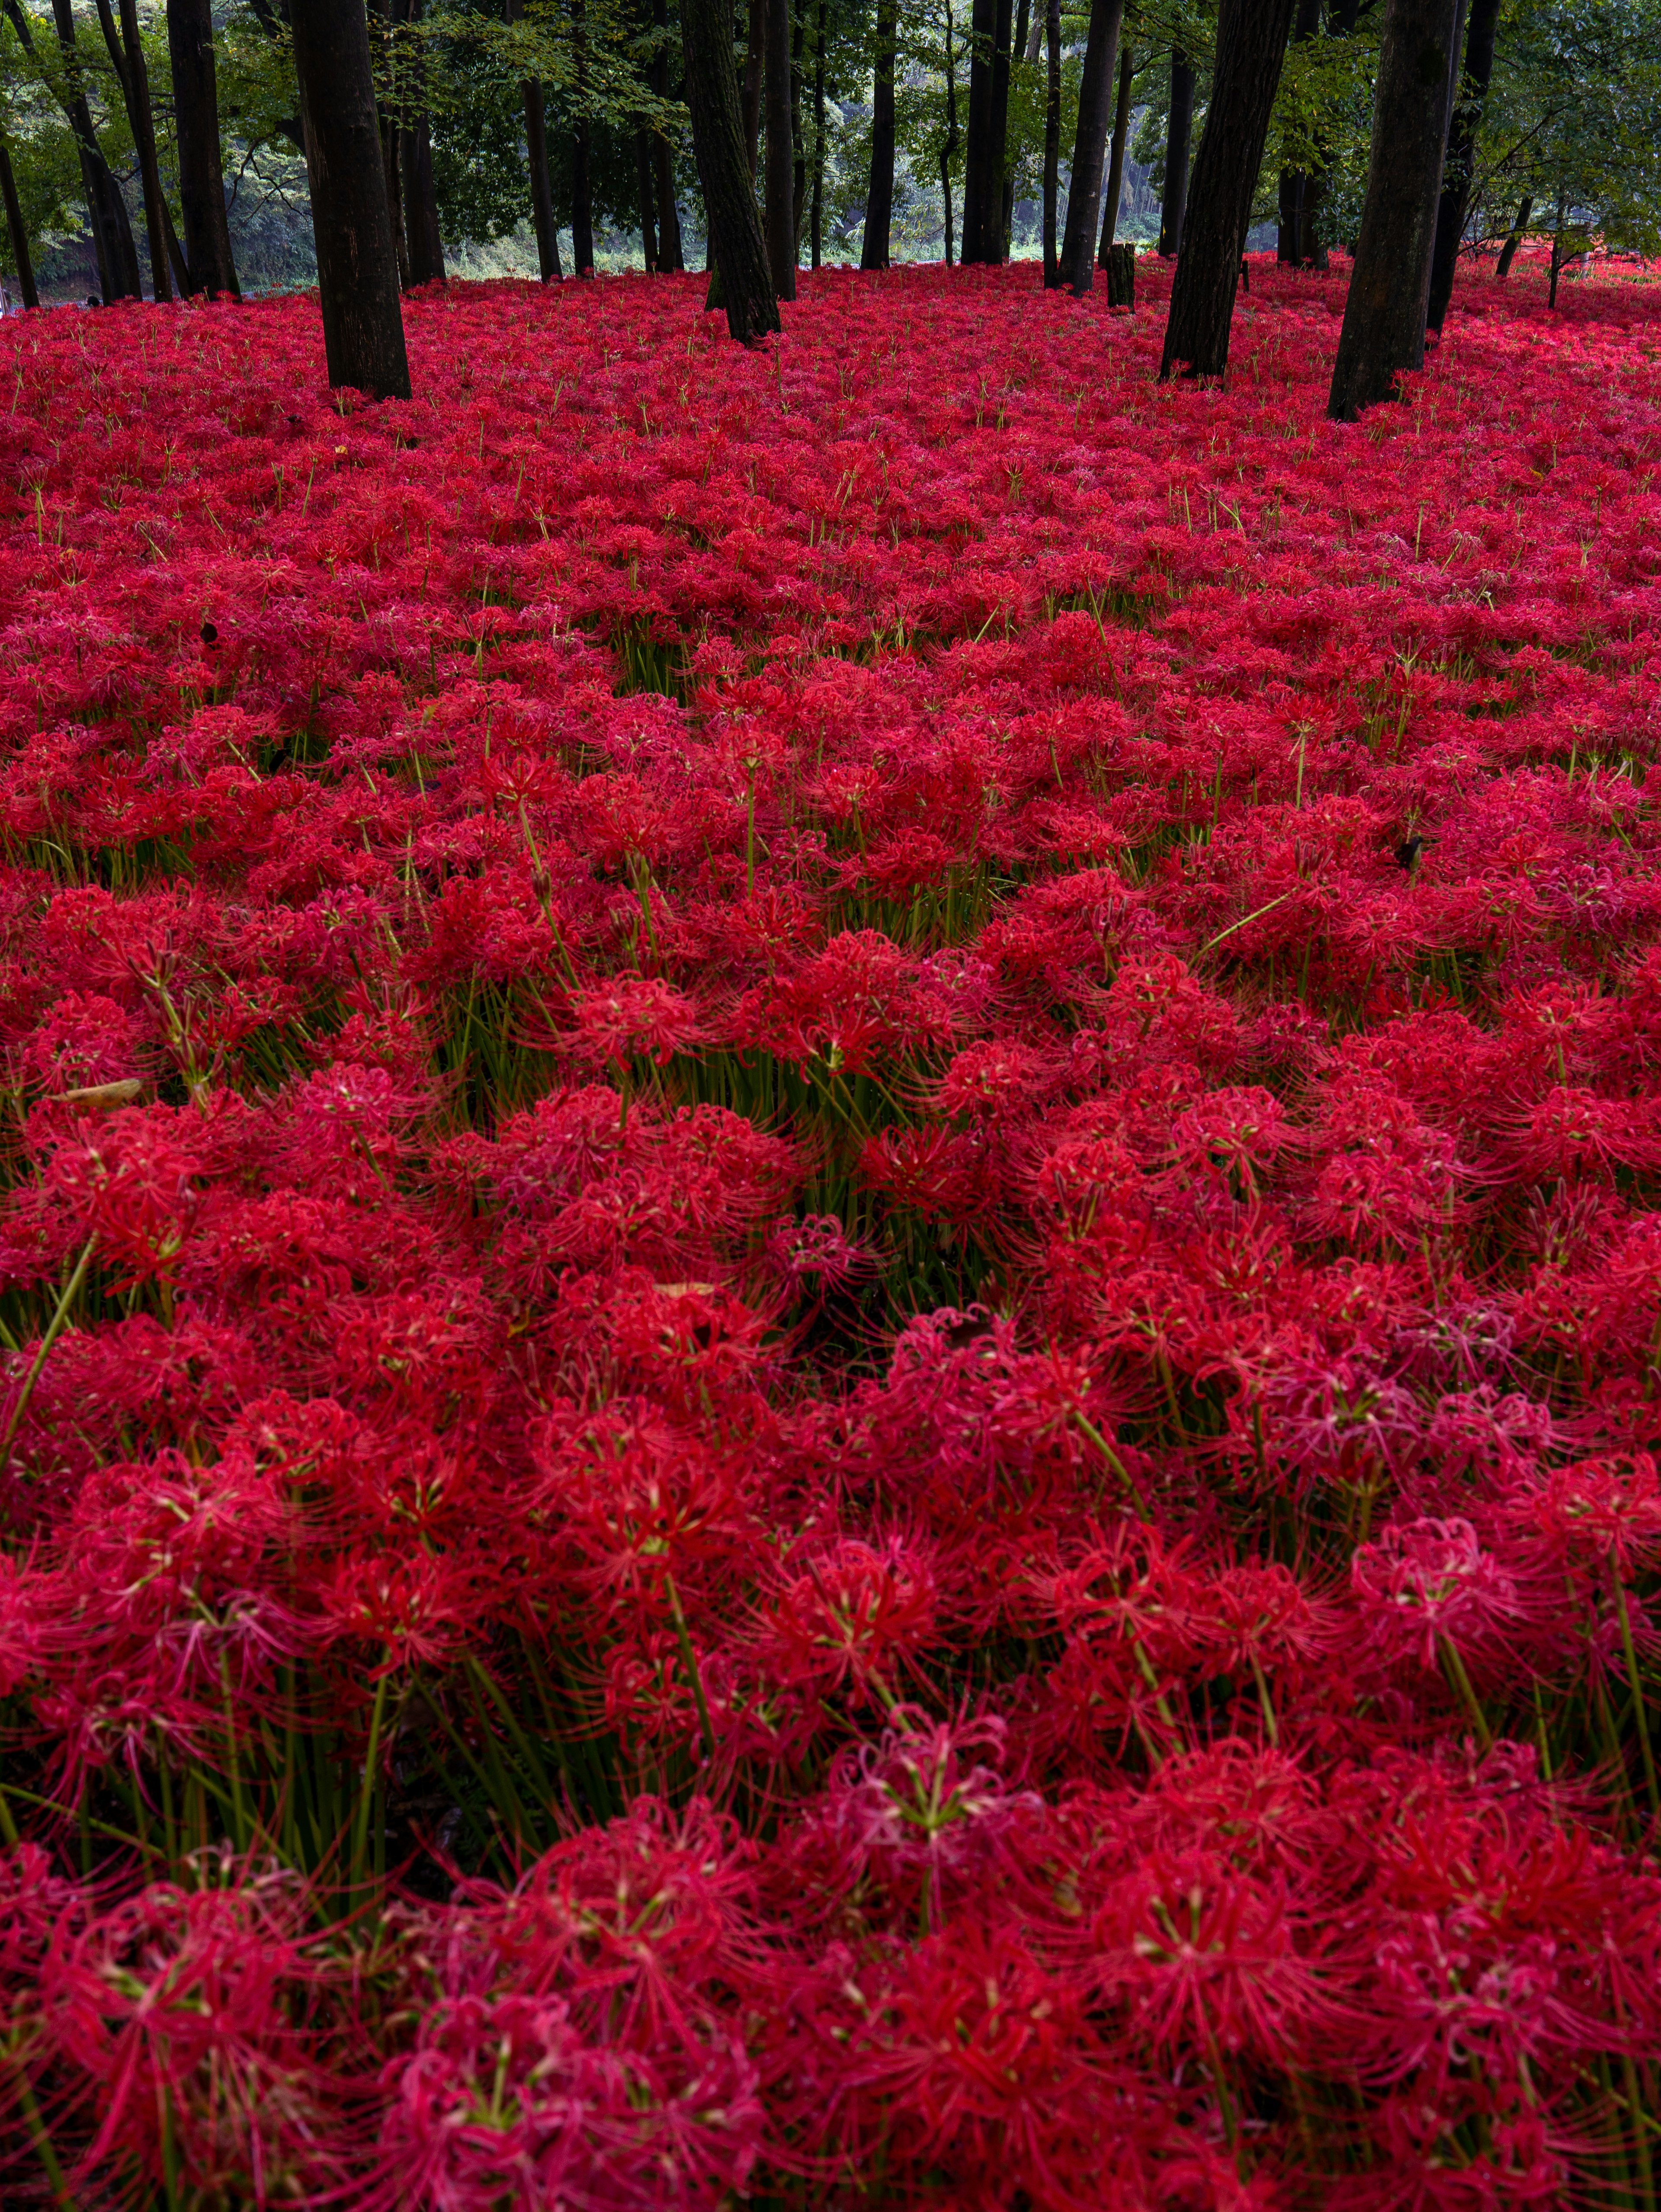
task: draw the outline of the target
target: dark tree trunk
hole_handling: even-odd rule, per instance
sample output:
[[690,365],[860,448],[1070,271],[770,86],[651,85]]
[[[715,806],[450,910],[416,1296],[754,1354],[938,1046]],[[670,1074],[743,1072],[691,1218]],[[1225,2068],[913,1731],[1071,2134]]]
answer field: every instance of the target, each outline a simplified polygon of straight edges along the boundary
[[744,136],[750,175],[754,179],[757,167],[764,87],[768,0],[748,0],[745,63],[743,83],[743,112]]
[[[545,283],[561,281],[562,274],[547,147],[545,94],[540,82],[525,79],[520,86],[526,133],[532,223],[537,243],[540,281]],[[574,209],[574,258],[576,258]]]
[[1507,276],[1526,231],[1533,204],[1531,198],[1525,196],[1521,202],[1510,230],[1503,244],[1496,263],[1495,276],[1500,277]]
[[1463,76],[1450,131],[1438,215],[1427,309],[1427,326],[1439,333],[1451,298],[1458,251],[1469,208],[1474,176],[1475,149],[1492,74],[1500,0],[1471,0]]
[[1116,243],[1110,247],[1106,271],[1108,306],[1135,311],[1135,248],[1129,243]]
[[1211,100],[1194,171],[1165,339],[1160,376],[1168,377],[1180,368],[1193,376],[1221,375],[1226,366],[1233,305],[1253,199],[1290,27],[1288,0],[1221,0]]
[[1179,254],[1186,207],[1192,119],[1196,83],[1195,70],[1180,50],[1173,48],[1171,66],[1171,84],[1164,191],[1158,252],[1162,258],[1171,258]]
[[1010,44],[1013,32],[1011,0],[998,0],[995,27],[990,121],[990,167],[983,216],[986,225],[982,258],[988,264],[1001,265],[1007,257],[1005,213],[1006,159],[1010,72]]
[[1043,282],[1046,289],[1059,289],[1062,283],[1057,240],[1062,91],[1060,19],[1060,0],[1047,0],[1045,23],[1047,87],[1043,194]]
[[1025,55],[1030,27],[1031,0],[1019,0],[1013,40],[1005,69],[1004,125],[1001,157],[1002,179],[1000,234],[1000,260],[1007,264],[1012,252],[1015,167],[1009,153],[1007,121],[1009,80],[1015,59]]
[[815,271],[820,268],[822,253],[826,96],[825,51],[827,0],[818,0],[814,74],[814,142],[811,223],[811,265]]
[[1445,150],[1457,0],[1387,0],[1378,69],[1366,192],[1327,410],[1333,420],[1353,421],[1365,408],[1396,396],[1399,374],[1422,366],[1428,289]]
[[756,206],[727,6],[723,0],[682,0],[681,16],[687,103],[691,118],[695,155],[705,204],[713,264],[719,277],[732,336],[748,344],[781,325]]
[[192,292],[224,293],[240,298],[225,205],[212,27],[209,0],[167,0],[167,12],[178,145],[178,169],[186,255]]
[[806,205],[807,176],[802,118],[802,46],[804,20],[793,0],[791,91],[791,120],[793,161],[793,265],[800,263]]
[[765,78],[766,138],[765,207],[768,263],[777,299],[793,301],[796,295],[794,152],[792,140],[790,0],[767,0]]
[[39,309],[40,302],[33,268],[27,232],[23,219],[8,149],[0,141],[0,198],[3,199],[7,226],[23,306],[27,309]]
[[1061,251],[1062,275],[1077,298],[1087,295],[1092,286],[1104,155],[1114,99],[1116,57],[1124,0],[1092,0],[1082,71],[1067,216]]
[[[411,102],[400,119],[397,151],[409,283],[417,285],[445,278],[442,248],[432,164],[429,116],[426,103],[425,54],[418,40],[411,40],[409,52]],[[395,0],[394,20],[412,27],[420,21],[424,0]]]
[[999,0],[973,0],[970,27],[970,59],[965,158],[959,259],[964,266],[985,260],[984,242],[988,228],[987,208],[993,189],[995,150],[992,136],[993,82]]
[[137,16],[136,0],[121,0],[121,27],[119,33],[108,0],[96,0],[100,27],[122,95],[138,159],[154,295],[159,302],[171,299],[165,208],[157,164],[148,77]]
[[[666,137],[654,131],[652,141],[658,234],[658,264],[660,270],[678,272],[684,269],[684,250],[675,197],[672,154]],[[670,89],[670,66],[667,38],[667,12],[666,0],[654,0],[654,23],[660,40],[652,65],[651,83],[659,98],[667,100]]]
[[878,0],[873,124],[873,148],[861,266],[867,272],[888,269],[895,154],[894,59],[897,22],[896,0]]
[[944,212],[944,261],[948,269],[953,264],[953,244],[952,167],[958,147],[958,131],[954,19],[952,0],[946,0],[946,23],[945,72],[948,130],[940,155]]
[[329,382],[333,388],[352,387],[378,399],[410,397],[411,387],[391,219],[386,198],[363,0],[292,0],[291,23],[305,137]]
[[636,176],[638,222],[642,234],[643,263],[647,274],[655,273],[659,264],[654,210],[655,191],[648,135],[642,131],[635,133]]
[[96,137],[82,85],[81,66],[70,0],[53,0],[54,21],[64,61],[65,85],[62,102],[76,140],[94,238],[102,295],[106,301],[121,297],[142,298],[142,287],[136,249],[125,204]]
[[[1122,42],[1119,63],[1117,94],[1106,184],[1104,191],[1098,261],[1104,270],[1109,269],[1122,196],[1135,64],[1134,54],[1128,41]],[[1113,300],[1110,292],[1110,304],[1123,304]]]
[[574,0],[572,15],[578,110],[574,126],[572,167],[572,216],[574,269],[578,276],[592,276],[594,268],[592,211],[591,131],[585,103],[587,78],[587,64],[585,13],[582,0]]
[[1553,232],[1548,276],[1548,308],[1555,311],[1560,277],[1565,258],[1564,246],[1564,229],[1567,211],[1566,195],[1560,191]]

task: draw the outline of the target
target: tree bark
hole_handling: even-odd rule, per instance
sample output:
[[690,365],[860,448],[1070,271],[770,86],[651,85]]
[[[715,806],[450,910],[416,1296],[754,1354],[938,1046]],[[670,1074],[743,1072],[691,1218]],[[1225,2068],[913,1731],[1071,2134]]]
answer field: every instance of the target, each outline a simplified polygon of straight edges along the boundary
[[878,0],[873,120],[873,149],[861,267],[867,271],[885,270],[889,266],[895,154],[894,61],[897,24],[896,0]]
[[765,245],[757,217],[728,13],[725,0],[682,0],[681,16],[687,101],[715,268],[719,277],[732,337],[747,344],[781,327]]
[[1565,258],[1564,248],[1564,228],[1567,214],[1567,196],[1560,190],[1554,225],[1548,275],[1548,309],[1555,311],[1560,277]]
[[814,73],[814,143],[811,222],[811,265],[815,271],[820,268],[822,253],[826,99],[825,52],[828,0],[818,0]]
[[122,95],[138,158],[154,296],[158,302],[171,300],[165,210],[155,153],[153,118],[147,75],[134,0],[121,0],[121,27],[119,33],[108,0],[96,0],[100,27]]
[[970,27],[970,64],[959,260],[965,266],[986,259],[987,204],[991,196],[994,161],[992,131],[993,80],[999,0],[973,0]]
[[1060,20],[1060,0],[1047,0],[1045,27],[1047,87],[1043,197],[1043,283],[1046,289],[1059,289],[1062,283],[1057,240],[1062,88]]
[[[425,53],[417,39],[410,41],[411,83],[414,99],[399,120],[397,153],[403,204],[403,222],[410,283],[417,285],[445,279],[439,216],[432,165],[429,115],[426,102]],[[412,27],[420,21],[424,0],[395,0],[394,20]]]
[[579,277],[593,276],[594,268],[592,213],[591,132],[586,106],[587,62],[584,0],[574,0],[572,15],[578,107],[574,126],[572,167],[572,217],[574,270]]
[[1006,65],[1005,118],[1002,137],[1001,169],[1002,176],[1000,234],[1000,261],[1007,264],[1012,252],[1015,175],[1015,166],[1010,156],[1007,120],[1008,86],[1016,58],[1025,57],[1030,30],[1031,0],[1019,0],[1013,40]]
[[952,166],[958,147],[958,127],[956,69],[955,30],[952,0],[945,0],[946,31],[945,53],[947,130],[940,156],[944,211],[944,261],[948,269],[953,264]]
[[1500,277],[1507,276],[1526,231],[1533,204],[1531,198],[1525,196],[1520,204],[1510,230],[1503,243],[1496,263],[1495,276]]
[[655,188],[648,134],[642,130],[634,134],[637,217],[642,234],[643,265],[648,274],[656,273],[659,264],[654,207]]
[[[655,131],[651,138],[656,203],[659,269],[668,273],[684,270],[684,249],[675,198],[672,153],[666,137]],[[654,25],[660,36],[651,70],[651,85],[660,99],[666,100],[670,90],[666,0],[654,0]]]
[[[1278,193],[1277,262],[1299,266],[1307,260],[1304,217],[1309,184],[1308,173],[1300,170],[1284,170],[1280,174]],[[1292,37],[1293,44],[1301,44],[1314,37],[1319,28],[1321,0],[1298,0]]]
[[1181,51],[1172,47],[1165,181],[1158,251],[1161,258],[1172,258],[1179,253],[1186,206],[1193,109],[1196,93],[1196,71]]
[[794,211],[794,168],[792,135],[790,0],[767,0],[765,78],[766,137],[765,210],[768,262],[776,298],[788,301],[796,297],[796,258]]
[[[532,225],[537,244],[539,280],[545,283],[561,281],[562,276],[547,146],[545,94],[540,82],[527,79],[521,82],[520,93],[525,126]],[[575,217],[574,214],[574,259],[575,256]]]
[[995,27],[990,121],[991,165],[983,212],[987,226],[983,258],[988,263],[1001,265],[1007,258],[1006,204],[1006,165],[1013,12],[1010,0],[998,0]]
[[222,149],[216,96],[216,76],[209,0],[167,0],[167,12],[178,145],[178,168],[186,256],[192,293],[223,293],[240,297],[225,208]]
[[743,85],[743,124],[749,172],[752,180],[757,173],[764,89],[768,0],[748,0],[745,59]]
[[1333,420],[1353,421],[1365,408],[1396,396],[1400,374],[1422,366],[1428,290],[1444,159],[1457,0],[1386,0],[1366,197],[1327,410]]
[[1098,262],[1104,270],[1109,270],[1123,191],[1123,170],[1127,150],[1135,57],[1128,41],[1122,41],[1119,65],[1117,94],[1106,184],[1104,191]]
[[1116,65],[1124,0],[1092,0],[1082,71],[1067,216],[1061,251],[1061,273],[1076,297],[1086,296],[1092,286],[1105,149],[1114,97]]
[[1194,376],[1221,375],[1226,367],[1233,305],[1253,199],[1290,27],[1288,0],[1222,0],[1211,100],[1194,171],[1166,329],[1160,374],[1166,379],[1180,368]]
[[0,141],[0,197],[3,201],[9,234],[24,309],[39,309],[40,302],[33,267],[27,233],[21,211],[9,154],[3,141]]
[[[143,298],[136,249],[125,204],[96,137],[83,88],[70,0],[53,0],[54,21],[64,60],[66,83],[62,103],[76,144],[92,229],[102,295],[106,301],[121,297]],[[21,10],[7,9],[15,25],[21,20]],[[25,37],[22,43],[32,51],[32,40]]]
[[1471,0],[1463,74],[1449,135],[1438,215],[1427,309],[1427,326],[1439,334],[1451,299],[1459,246],[1469,212],[1474,177],[1475,142],[1492,76],[1500,0]]
[[398,270],[382,163],[363,0],[292,0],[291,23],[306,144],[327,368],[331,387],[353,387],[376,399],[410,397],[411,386],[400,303]]

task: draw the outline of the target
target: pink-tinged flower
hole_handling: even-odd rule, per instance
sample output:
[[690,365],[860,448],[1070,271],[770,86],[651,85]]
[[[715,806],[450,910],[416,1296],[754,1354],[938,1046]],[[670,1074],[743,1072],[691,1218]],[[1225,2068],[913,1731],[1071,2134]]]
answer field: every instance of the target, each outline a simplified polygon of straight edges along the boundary
[[619,977],[606,984],[570,993],[579,1056],[588,1066],[625,1066],[636,1057],[646,1057],[663,1067],[676,1053],[691,1050],[702,1042],[703,1034],[692,1001],[682,992],[654,977]]
[[1386,1529],[1377,1541],[1359,1547],[1352,1562],[1351,1580],[1368,1632],[1388,1657],[1411,1656],[1427,1668],[1438,1665],[1438,1646],[1445,1641],[1459,1650],[1490,1650],[1525,1625],[1530,1611],[1515,1579],[1494,1554],[1484,1549],[1472,1524],[1464,1519],[1427,1519]]

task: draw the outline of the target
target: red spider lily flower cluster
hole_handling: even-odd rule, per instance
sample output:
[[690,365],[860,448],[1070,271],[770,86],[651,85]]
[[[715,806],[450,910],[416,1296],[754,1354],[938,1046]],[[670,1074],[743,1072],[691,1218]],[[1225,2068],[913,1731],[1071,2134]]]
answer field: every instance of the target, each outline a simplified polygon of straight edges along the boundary
[[1034,291],[1022,270],[814,277],[774,356],[718,344],[695,283],[453,287],[411,301],[413,405],[326,404],[306,301],[34,317],[5,325],[0,459],[0,2188],[7,2204],[914,2207],[1190,2212],[1656,2205],[1661,2136],[1661,835],[1648,781],[1661,737],[1661,287],[1602,271],[1547,314],[1534,277],[1479,278],[1406,402],[1347,428],[1324,420],[1342,280],[1262,267],[1220,392],[1157,386],[1158,322]]

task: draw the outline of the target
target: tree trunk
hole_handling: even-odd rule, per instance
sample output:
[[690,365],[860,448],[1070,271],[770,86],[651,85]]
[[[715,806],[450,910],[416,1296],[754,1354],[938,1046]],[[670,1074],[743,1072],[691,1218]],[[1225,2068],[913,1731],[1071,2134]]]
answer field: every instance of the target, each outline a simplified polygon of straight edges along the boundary
[[[408,283],[417,285],[445,279],[442,249],[432,165],[429,116],[426,103],[425,53],[417,38],[408,41],[411,100],[399,120],[397,150]],[[413,27],[420,21],[424,0],[394,0],[393,21]]]
[[952,0],[946,0],[946,20],[945,74],[948,130],[940,155],[944,211],[944,258],[946,268],[952,266],[953,252],[952,167],[958,146],[955,32]]
[[727,0],[681,0],[681,17],[687,101],[715,273],[720,279],[731,335],[746,344],[781,327],[765,245],[757,218]]
[[1427,298],[1443,166],[1457,0],[1387,0],[1381,44],[1366,192],[1329,398],[1328,414],[1335,420],[1353,421],[1365,408],[1396,396],[1399,374],[1422,366]]
[[743,86],[743,120],[749,173],[753,180],[757,168],[764,84],[768,0],[748,0],[745,63]]
[[1496,263],[1495,274],[1499,278],[1507,276],[1526,231],[1533,204],[1531,198],[1525,196],[1520,204],[1512,227],[1503,244]]
[[987,205],[992,193],[995,152],[992,133],[993,76],[1000,0],[973,0],[970,27],[970,60],[964,190],[959,259],[964,266],[985,260],[984,242],[988,228]]
[[1066,222],[1061,251],[1061,273],[1076,297],[1086,296],[1092,285],[1104,156],[1114,97],[1116,57],[1124,0],[1092,0],[1083,66]]
[[[520,90],[525,125],[532,222],[538,251],[539,280],[545,283],[561,281],[562,274],[547,147],[545,93],[539,82],[522,80]],[[574,260],[576,257],[575,212],[574,209]]]
[[1560,191],[1557,204],[1552,239],[1548,279],[1548,309],[1555,311],[1560,277],[1564,260],[1564,229],[1567,211],[1566,193]]
[[1043,195],[1043,282],[1046,289],[1059,289],[1062,283],[1057,242],[1062,88],[1060,21],[1060,0],[1046,0],[1045,32],[1047,87]]
[[214,49],[209,0],[167,0],[167,13],[178,146],[178,169],[186,255],[192,292],[223,293],[240,297],[225,207]]
[[1288,0],[1221,0],[1211,100],[1194,171],[1165,339],[1160,376],[1168,378],[1180,367],[1190,376],[1221,375],[1226,367],[1232,312],[1252,203],[1290,27]]
[[394,245],[380,152],[364,0],[291,0],[291,24],[306,144],[327,368],[331,387],[353,387],[376,399],[411,397]]
[[100,27],[122,95],[138,159],[154,295],[157,301],[167,301],[173,294],[168,275],[165,209],[155,154],[153,118],[146,69],[134,0],[121,0],[121,27],[119,33],[108,0],[96,0]]
[[894,60],[897,23],[896,0],[877,0],[876,47],[873,120],[873,149],[861,267],[867,271],[887,270],[889,264],[895,153]]
[[3,141],[0,141],[0,198],[3,199],[7,225],[24,309],[39,309],[40,302],[33,273],[27,233],[22,216],[9,154]]
[[827,24],[827,0],[818,0],[816,24],[816,43],[814,72],[814,143],[812,188],[811,214],[811,266],[818,271],[822,258],[826,86],[824,62]]
[[[1277,262],[1300,266],[1308,258],[1305,237],[1305,212],[1310,179],[1306,172],[1299,170],[1281,170],[1279,179],[1278,206]],[[1293,44],[1302,44],[1315,36],[1320,27],[1321,0],[1298,0],[1292,37]]]
[[[678,272],[684,270],[684,249],[675,196],[672,155],[668,141],[660,132],[654,132],[652,141],[658,235],[658,263],[660,271]],[[670,69],[667,35],[667,14],[666,0],[654,0],[654,23],[660,38],[652,66],[651,84],[660,98],[666,100],[670,89]]]
[[65,88],[62,104],[76,139],[94,237],[101,289],[104,299],[143,297],[136,248],[124,202],[97,140],[82,85],[82,72],[70,0],[53,0],[54,20],[64,66]]
[[[1122,196],[1135,64],[1134,53],[1128,41],[1123,41],[1120,53],[1117,94],[1106,185],[1104,192],[1098,258],[1099,265],[1105,270],[1109,269]],[[1110,292],[1110,304],[1123,304],[1113,300]]]
[[591,134],[586,104],[587,63],[584,0],[574,0],[572,15],[576,82],[577,111],[574,125],[572,167],[572,216],[574,270],[579,277],[593,276],[594,265],[592,215]]
[[636,177],[638,223],[642,233],[643,264],[647,274],[656,273],[659,262],[654,210],[655,189],[648,135],[642,130],[635,133]]
[[1438,216],[1427,309],[1427,326],[1439,333],[1451,298],[1458,251],[1469,211],[1474,177],[1475,149],[1492,74],[1500,0],[1471,0],[1462,80],[1449,136]]
[[765,210],[768,263],[776,298],[793,301],[796,295],[794,151],[792,143],[790,0],[767,0],[765,78],[766,138]]
[[987,227],[982,258],[988,264],[1001,265],[1007,257],[1006,228],[1006,164],[1013,11],[1011,0],[998,0],[995,29],[990,118],[990,164],[983,214]]
[[1030,28],[1031,0],[1019,0],[1013,41],[1006,64],[1005,113],[1001,161],[1002,176],[1000,236],[1000,261],[1007,264],[1012,252],[1015,174],[1015,166],[1010,156],[1007,125],[1008,85],[1015,59],[1025,56]]
[[1110,247],[1106,272],[1108,306],[1111,307],[1121,307],[1135,312],[1135,251],[1129,243],[1115,243]]
[[1180,252],[1187,197],[1192,118],[1196,91],[1196,71],[1180,50],[1172,47],[1165,181],[1158,251],[1161,258],[1174,258]]
[[802,119],[802,58],[804,20],[797,7],[797,0],[792,0],[790,106],[793,161],[792,220],[792,267],[799,265],[806,205],[807,178]]

